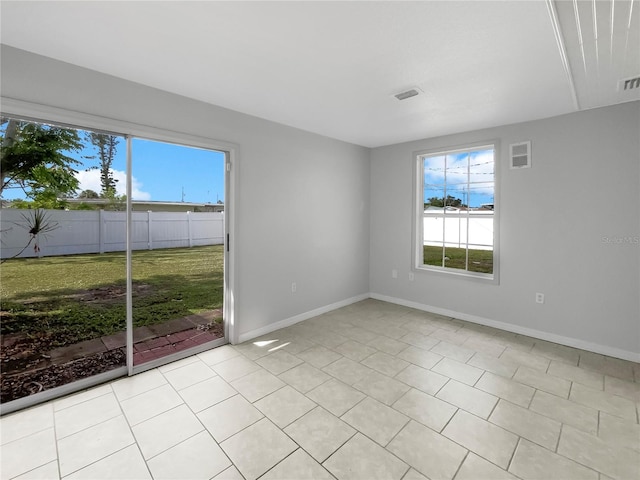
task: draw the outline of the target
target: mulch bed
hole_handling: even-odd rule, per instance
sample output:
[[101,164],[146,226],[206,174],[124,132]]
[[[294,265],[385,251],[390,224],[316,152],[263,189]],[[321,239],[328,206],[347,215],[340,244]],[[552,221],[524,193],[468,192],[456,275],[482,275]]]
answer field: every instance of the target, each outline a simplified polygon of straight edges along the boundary
[[38,393],[42,391],[57,387],[126,365],[126,355],[123,349],[118,349],[96,354],[61,364],[55,364],[22,373],[2,374],[0,401],[4,403]]
[[[45,334],[39,337],[30,337],[20,334],[2,335],[2,348],[0,352],[0,402],[3,403],[18,399],[115,369],[126,365],[126,349],[119,348],[97,353],[86,354],[79,358],[64,362],[54,363],[49,355],[41,352],[51,351],[53,340]],[[225,336],[223,322],[212,321],[191,327],[190,331],[200,335],[206,332],[208,341]],[[134,344],[136,349],[153,353],[152,339]],[[175,352],[190,347],[186,344],[180,345],[180,340],[173,340],[169,342],[165,340],[162,345],[169,343],[175,347]],[[174,333],[167,335],[159,335],[155,340],[173,339]],[[151,356],[150,358],[157,358],[164,355]]]

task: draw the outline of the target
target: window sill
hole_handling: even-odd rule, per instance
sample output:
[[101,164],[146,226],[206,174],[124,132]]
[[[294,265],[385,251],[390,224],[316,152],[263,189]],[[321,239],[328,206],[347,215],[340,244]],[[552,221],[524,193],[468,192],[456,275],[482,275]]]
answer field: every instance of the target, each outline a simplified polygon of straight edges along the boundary
[[463,279],[467,279],[484,283],[490,283],[498,285],[499,283],[497,273],[490,274],[479,272],[464,271],[459,269],[443,267],[429,266],[418,265],[414,267],[413,271],[425,274],[429,274],[433,273],[437,275],[442,275],[452,277],[457,277]]

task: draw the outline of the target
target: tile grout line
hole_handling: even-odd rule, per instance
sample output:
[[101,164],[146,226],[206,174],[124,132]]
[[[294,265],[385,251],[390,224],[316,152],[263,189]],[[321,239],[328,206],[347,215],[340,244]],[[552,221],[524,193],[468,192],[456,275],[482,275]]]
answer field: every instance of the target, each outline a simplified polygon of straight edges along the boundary
[[[445,401],[438,397],[436,396],[454,379],[450,378],[452,377],[444,376],[447,377],[447,381],[432,395],[434,398],[437,398],[442,401],[450,404],[450,403]],[[425,393],[428,395],[430,395],[426,392],[423,393]]]
[[455,480],[456,477],[460,471],[465,462],[472,452],[470,451],[472,450],[467,450],[467,452],[463,458],[461,462],[458,466],[453,476],[452,475],[452,480]]
[[[601,478],[602,475],[606,475],[604,473],[586,464],[581,462],[577,459],[571,458],[563,454],[558,451],[554,452],[563,458],[579,465],[585,468],[594,472],[598,475],[598,478]],[[559,450],[559,445],[565,425],[566,424],[562,424],[561,429],[561,434],[559,437],[558,443],[557,450]]]
[[[51,405],[51,412],[53,424],[53,432],[55,445],[56,459],[56,465],[58,473],[58,478],[62,478],[60,460],[60,454],[58,440],[56,430],[56,426],[55,413],[54,402]],[[114,396],[115,398],[115,393]]]
[[[83,391],[73,393],[60,398],[54,399],[52,401],[52,410],[55,417],[55,412],[60,412],[86,403],[101,397],[111,394],[116,395],[110,387],[110,391],[96,396],[62,408],[58,410],[55,409],[55,404],[63,400],[71,398],[76,395],[81,395],[87,393],[92,389],[87,389]],[[97,385],[96,388],[99,388],[103,385]]]
[[[203,432],[203,431],[207,433],[225,456],[229,461],[231,464],[231,466],[235,467],[238,472],[239,472],[239,470],[237,466],[231,459],[228,455],[226,451],[223,449],[221,445],[222,441],[218,442],[211,432],[208,429],[202,422],[197,413],[192,410],[185,402],[185,404],[193,414],[196,419],[201,425],[204,429],[196,433],[190,437],[188,438],[190,438]],[[228,467],[215,475],[217,476],[231,467]],[[189,439],[186,439],[181,442],[178,443],[182,443]],[[218,402],[218,404],[224,401],[223,399],[222,401]],[[252,425],[258,422],[257,421],[251,424]],[[233,435],[232,435],[226,439],[233,437]],[[241,472],[241,475],[244,479],[244,474],[243,476]],[[145,463],[147,463],[147,461],[145,458]],[[229,397],[227,398],[231,398],[233,397]],[[156,455],[156,456],[160,454],[160,453]],[[258,421],[261,420],[260,418]],[[248,428],[248,425],[247,427],[244,428]],[[217,404],[213,404],[216,405],[218,405]],[[174,447],[169,447],[172,448]],[[160,452],[163,453],[165,452]]]
[[387,448],[395,439],[400,433],[413,419],[409,416],[405,415],[407,418],[407,420],[402,426],[391,438],[383,447],[386,451]]
[[[501,401],[504,401],[511,404],[519,407],[520,406],[516,404],[504,399],[501,397],[497,397],[497,400],[493,406],[490,413],[489,414],[486,419],[486,421],[493,424],[494,425],[499,426],[489,420],[495,411],[498,405]],[[514,433],[516,432],[512,432],[510,433]],[[505,427],[500,427],[503,428]]]
[[[438,431],[426,425],[423,426],[430,428],[437,433],[450,440],[453,441],[444,435],[443,434],[444,431],[450,423],[460,410],[461,410],[465,411],[459,407],[455,406],[456,410],[454,412],[444,425],[440,431]],[[422,425],[423,425],[422,423],[415,420],[417,422]],[[461,446],[466,449],[467,448],[461,445],[459,446]],[[457,442],[453,442],[456,443],[457,445]],[[471,412],[466,412],[469,413]]]
[[[134,445],[138,446],[135,440],[133,443],[126,445],[119,449],[105,456],[95,460],[71,472],[67,473],[64,477],[65,478],[75,473],[82,471],[82,470],[98,463]],[[141,457],[146,467],[150,474],[151,479],[152,478],[151,473],[148,468],[147,463],[141,453]],[[59,478],[63,478],[61,475]]]
[[145,467],[149,473],[150,477],[153,478],[150,470],[141,448],[137,438],[134,433],[132,426],[128,420],[122,407],[121,401],[119,400],[113,387],[113,382],[110,385],[113,395],[117,402],[123,418],[129,430],[130,435],[134,439],[134,443],[139,454],[145,465]]
[[[529,400],[526,408],[529,410],[531,410],[531,406],[535,397],[536,393],[540,390],[538,388],[532,387],[534,391]],[[534,413],[538,413],[540,412],[536,412]],[[546,418],[546,415],[545,416]]]
[[[60,440],[64,440],[75,435],[79,433],[85,432],[90,429],[108,422],[114,419],[119,417],[121,414],[117,414],[117,415],[112,416],[94,424],[87,426],[79,430],[60,438],[56,438],[56,443]],[[122,415],[125,421],[127,421],[123,413]]]
[[[149,466],[149,460],[150,460],[180,444],[188,440],[202,432],[203,430],[197,432],[174,445],[167,448],[148,458],[145,457],[139,442],[133,430],[134,426],[143,424],[147,421],[176,409],[184,405],[193,415],[198,422],[207,433],[209,432],[202,423],[195,412],[189,407],[175,387],[168,380],[160,370],[156,366],[155,370],[164,378],[167,383],[151,389],[144,393],[150,392],[166,385],[169,385],[180,399],[182,403],[140,422],[132,426],[123,410],[122,414],[131,432],[131,435],[143,461],[149,473],[149,477],[153,479],[153,475]],[[119,406],[122,410],[122,405]]]
[[[408,466],[407,472],[414,467],[399,457],[393,452],[389,451],[386,446],[382,446],[363,432],[355,428],[348,424],[350,426],[355,430],[355,433],[346,441],[339,447],[328,457],[322,463],[323,465],[343,447],[347,443],[352,439],[359,434],[365,438],[370,441],[376,446],[383,449],[384,451],[398,460],[402,463]],[[406,426],[413,419],[409,418],[409,419],[393,438],[395,438]],[[390,440],[387,445],[393,441]],[[406,471],[403,475],[403,478],[406,473]],[[419,471],[418,469],[415,470]]]
[[[139,451],[140,448],[137,441],[137,440],[125,415],[120,402],[117,397],[111,383],[109,385],[111,392],[71,406],[67,408],[70,408],[107,395],[112,395],[118,405],[118,407],[120,414],[90,426],[59,439],[57,437],[54,430],[54,439],[55,438],[59,478],[62,478],[59,452],[58,445],[58,441],[72,436],[76,434],[105,423],[115,418],[121,416],[125,422],[133,440],[133,443],[127,445],[111,453],[85,465],[73,471],[68,473],[65,477],[97,463],[135,444]],[[55,410],[54,413],[54,428],[55,430]],[[144,459],[142,452],[140,452],[142,458],[144,462]],[[145,461],[145,467],[148,469]]]
[[519,436],[518,437],[518,441],[517,439],[516,445],[512,453],[506,468],[505,471],[511,473],[509,470],[512,464],[515,457],[516,452],[517,452],[523,437]]
[[[260,411],[258,410],[262,416],[262,417],[252,422],[251,424],[247,425],[236,432],[230,435],[222,440],[218,441],[217,441],[214,436],[214,441],[219,444],[220,447],[222,443],[223,443],[242,432],[246,430],[260,421],[264,419],[268,419],[271,423],[274,423]],[[205,426],[204,429],[209,432],[209,431]],[[213,438],[213,434],[210,432],[210,433]],[[228,397],[231,398],[233,397]]]
[[555,448],[553,451],[555,453],[559,455],[561,455],[558,450],[559,450],[560,441],[562,437],[563,431],[565,427],[565,424],[561,422],[560,431],[559,436],[558,434],[558,439],[556,443]]
[[271,471],[286,460],[287,458],[291,457],[294,453],[300,449],[302,448],[296,443],[297,448],[295,449],[283,458],[277,462],[256,478],[256,480],[258,480]]

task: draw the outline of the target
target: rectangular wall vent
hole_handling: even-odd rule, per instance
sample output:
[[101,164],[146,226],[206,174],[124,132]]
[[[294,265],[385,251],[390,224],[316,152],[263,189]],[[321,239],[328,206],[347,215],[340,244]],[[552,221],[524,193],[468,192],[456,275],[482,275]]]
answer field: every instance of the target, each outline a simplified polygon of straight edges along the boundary
[[394,95],[398,100],[403,100],[419,95],[419,91],[416,89],[412,89],[407,91]]
[[524,142],[516,143],[510,145],[510,168],[514,169],[525,168],[531,168],[531,141],[526,141]]
[[620,91],[625,91],[634,90],[640,88],[640,76],[635,76],[637,77],[633,77],[625,79],[620,80],[618,86]]

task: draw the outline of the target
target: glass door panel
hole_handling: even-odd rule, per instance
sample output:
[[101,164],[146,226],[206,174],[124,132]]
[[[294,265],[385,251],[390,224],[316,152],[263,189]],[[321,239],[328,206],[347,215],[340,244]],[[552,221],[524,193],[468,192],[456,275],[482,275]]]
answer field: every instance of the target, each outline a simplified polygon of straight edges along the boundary
[[120,136],[10,118],[2,118],[3,155],[1,229],[0,299],[1,375],[1,400],[3,405],[37,395],[43,400],[96,376],[104,378],[121,374],[126,364],[126,271],[125,267],[126,213],[123,208],[126,188],[126,155],[124,138]]
[[224,342],[223,309],[224,275],[224,217],[225,153],[137,138],[132,140],[131,238],[132,252],[132,284],[133,366],[151,367],[179,358]]

